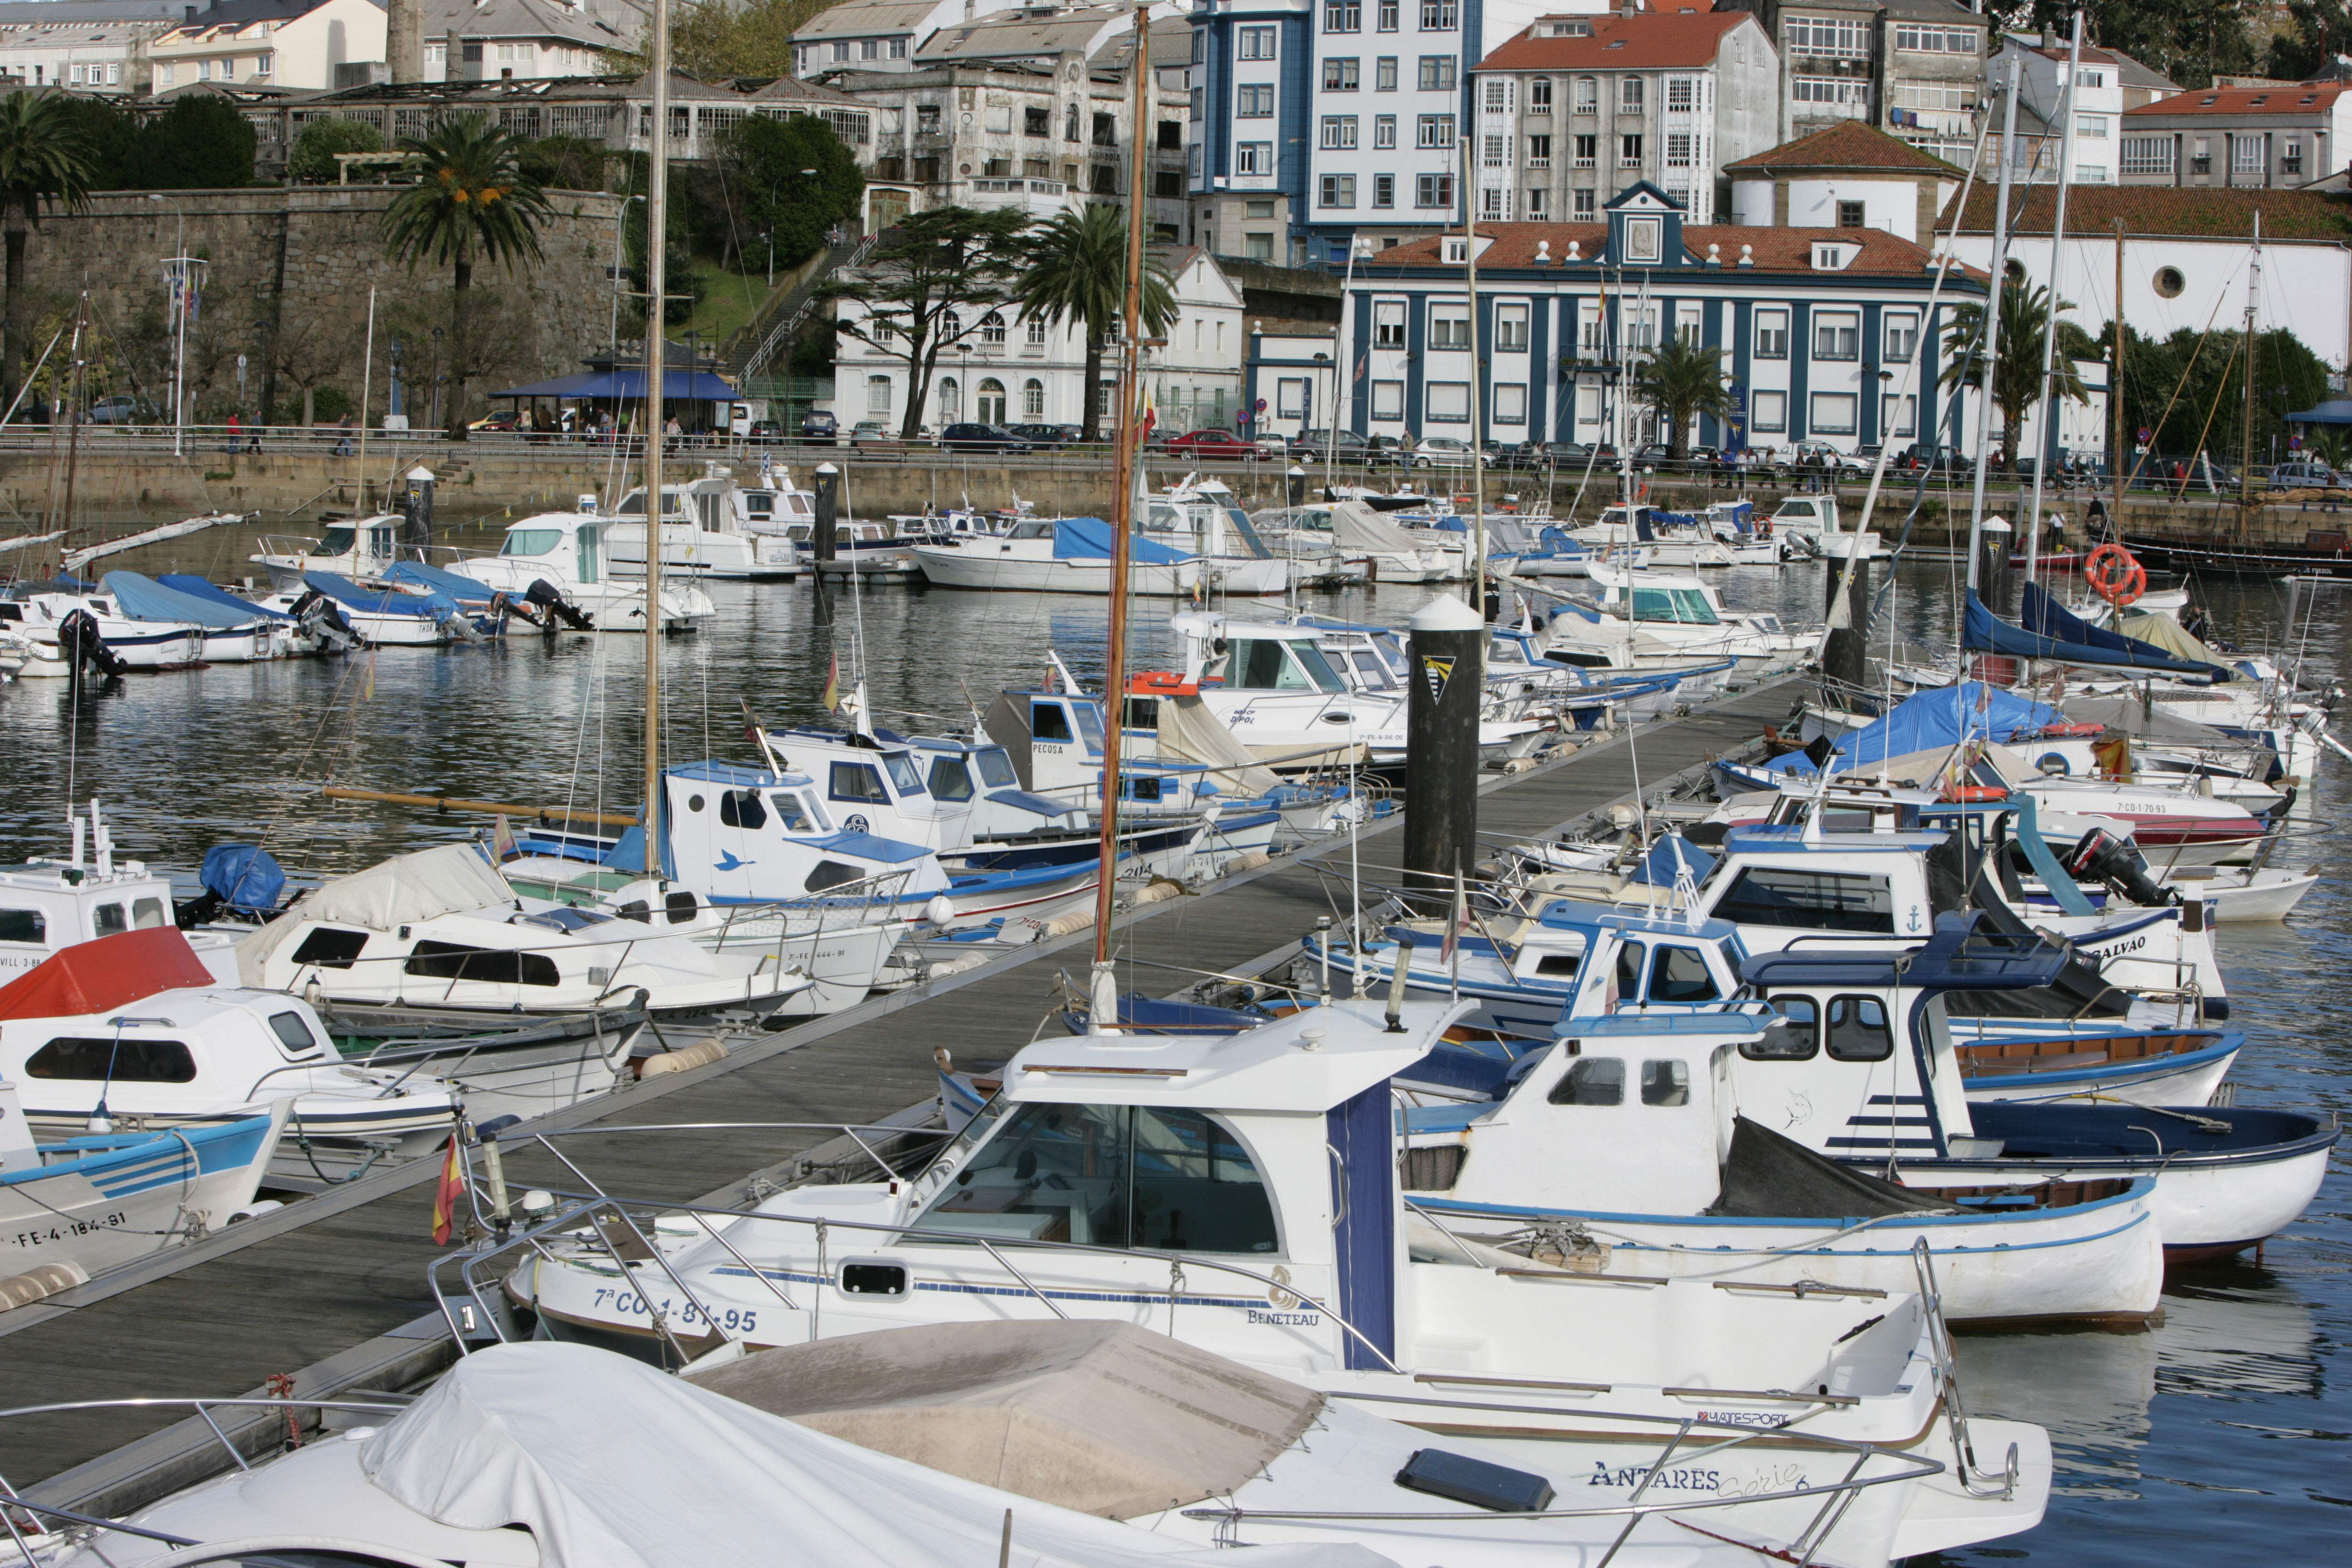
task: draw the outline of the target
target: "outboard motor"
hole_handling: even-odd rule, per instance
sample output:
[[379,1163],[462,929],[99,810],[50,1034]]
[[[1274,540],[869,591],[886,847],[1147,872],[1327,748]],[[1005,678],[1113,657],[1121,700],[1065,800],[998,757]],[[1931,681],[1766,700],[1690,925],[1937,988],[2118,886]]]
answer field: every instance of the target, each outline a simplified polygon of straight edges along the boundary
[[340,652],[361,645],[362,640],[331,599],[316,590],[308,590],[293,603],[288,612],[304,633],[316,640],[323,647]]
[[2063,869],[2078,881],[2101,881],[2134,903],[2145,907],[2164,907],[2179,901],[2179,896],[2158,886],[2123,842],[2104,829],[2095,827],[2084,834],[2063,863]]
[[[541,610],[543,616],[550,613],[575,630],[591,631],[595,629],[593,618],[565,600],[555,587],[544,579],[534,579],[524,595],[528,603]],[[541,623],[551,627],[551,621]]]
[[87,666],[108,677],[120,677],[131,667],[105,645],[97,619],[87,610],[76,609],[60,621],[58,631],[59,647],[70,670],[77,672]]

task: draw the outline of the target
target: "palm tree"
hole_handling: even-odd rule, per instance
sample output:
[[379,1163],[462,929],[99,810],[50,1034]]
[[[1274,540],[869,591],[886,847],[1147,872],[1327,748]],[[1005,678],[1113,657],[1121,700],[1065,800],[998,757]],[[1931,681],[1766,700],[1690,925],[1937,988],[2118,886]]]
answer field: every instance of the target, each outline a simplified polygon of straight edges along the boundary
[[21,352],[17,322],[28,237],[46,207],[74,210],[82,205],[95,175],[92,151],[73,104],[56,92],[18,90],[0,97],[0,209],[5,224],[5,304],[0,314],[0,409],[13,404],[18,385]]
[[1688,333],[1673,335],[1640,369],[1636,382],[1639,392],[1658,412],[1666,424],[1666,438],[1672,458],[1684,457],[1685,435],[1699,416],[1711,416],[1725,423],[1738,418],[1738,407],[1727,388],[1722,365],[1721,346],[1702,346]]
[[[1058,324],[1070,320],[1081,324],[1085,336],[1085,404],[1082,440],[1090,444],[1097,439],[1102,362],[1107,342],[1123,317],[1128,256],[1128,218],[1122,205],[1094,202],[1076,212],[1059,213],[1029,238],[1026,265],[1013,291],[1022,317]],[[1139,320],[1146,336],[1164,336],[1179,313],[1163,262],[1147,253],[1141,280]]]
[[[2012,269],[2002,289],[1997,357],[1991,368],[1990,397],[2002,420],[2001,451],[2005,465],[2014,468],[2017,440],[2025,418],[2040,400],[2045,336],[2051,317],[2050,292]],[[1978,340],[1982,306],[1968,305],[1958,309],[1944,346],[1951,362],[1940,376],[1939,386],[1985,386],[1983,355]],[[2099,360],[2104,352],[2076,322],[2062,320],[2051,387],[2053,395],[2088,404],[2090,395],[2072,364],[2075,359]],[[2056,309],[2063,313],[2075,309],[2071,302],[2060,300]]]
[[543,258],[537,229],[552,215],[540,184],[524,172],[520,159],[526,143],[478,113],[446,119],[421,137],[403,138],[398,150],[408,153],[415,182],[395,197],[382,219],[387,254],[415,268],[424,259],[453,267],[453,384],[446,434],[451,440],[465,439],[466,306],[477,258],[500,263],[510,270],[519,258],[536,263]]

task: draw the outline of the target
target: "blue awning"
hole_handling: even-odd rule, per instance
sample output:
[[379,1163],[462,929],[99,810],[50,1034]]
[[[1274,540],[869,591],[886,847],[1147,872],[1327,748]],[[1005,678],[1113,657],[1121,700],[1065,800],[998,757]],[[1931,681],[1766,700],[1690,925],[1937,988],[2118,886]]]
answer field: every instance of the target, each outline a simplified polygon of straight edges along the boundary
[[[2056,709],[1980,682],[1968,681],[1917,692],[1867,726],[1834,740],[1840,770],[1856,772],[1894,757],[1954,745],[1977,736],[2003,744],[2063,721],[2064,715]],[[1769,772],[1810,774],[1815,768],[1805,752],[1789,752],[1763,765]]]
[[[581,374],[491,394],[496,398],[548,397],[593,399],[642,400],[647,384],[643,367]],[[742,395],[723,379],[709,371],[666,368],[664,374],[665,401],[736,401]]]
[[492,589],[472,579],[424,563],[398,562],[384,573],[385,580],[395,583],[409,583],[436,593],[459,605],[487,605],[496,596]]

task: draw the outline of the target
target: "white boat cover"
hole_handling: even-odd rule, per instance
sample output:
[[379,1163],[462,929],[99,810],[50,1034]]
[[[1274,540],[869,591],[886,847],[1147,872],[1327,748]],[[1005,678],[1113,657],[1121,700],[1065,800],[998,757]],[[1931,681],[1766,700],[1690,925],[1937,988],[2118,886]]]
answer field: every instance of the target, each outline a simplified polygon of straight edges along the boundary
[[1010,1563],[1017,1568],[1395,1568],[1386,1558],[1352,1543],[1209,1550],[1010,1494],[857,1447],[603,1351],[570,1343],[503,1344],[465,1357],[415,1404],[362,1443],[359,1464],[376,1487],[406,1507],[455,1529],[486,1530],[520,1524],[533,1534],[546,1568],[753,1568],[788,1561],[835,1568],[971,1568],[996,1561],[1008,1512],[1012,1515]]
[[1416,540],[1410,531],[1360,500],[1339,500],[1330,507],[1335,545],[1342,554],[1361,552],[1410,553],[1437,545],[1439,540]]
[[[1158,747],[1161,758],[1196,762],[1214,768],[1236,770],[1218,774],[1219,788],[1228,795],[1261,796],[1279,786],[1280,780],[1271,770],[1260,764],[1258,755],[1236,738],[1231,729],[1196,696],[1160,699],[1158,712]],[[1352,758],[1349,748],[1330,752],[1328,760],[1335,765],[1346,765]]]
[[362,871],[330,881],[299,899],[290,910],[236,944],[240,976],[247,985],[260,985],[262,967],[271,953],[306,921],[325,920],[384,931],[446,914],[513,904],[514,890],[472,844],[446,844],[397,857]]
[[1293,1445],[1322,1408],[1322,1395],[1128,1322],[1046,1321],[965,1322],[875,1331],[763,1352],[688,1374],[701,1386],[851,1442],[1020,1495],[1108,1518],[1133,1519],[1233,1492]]

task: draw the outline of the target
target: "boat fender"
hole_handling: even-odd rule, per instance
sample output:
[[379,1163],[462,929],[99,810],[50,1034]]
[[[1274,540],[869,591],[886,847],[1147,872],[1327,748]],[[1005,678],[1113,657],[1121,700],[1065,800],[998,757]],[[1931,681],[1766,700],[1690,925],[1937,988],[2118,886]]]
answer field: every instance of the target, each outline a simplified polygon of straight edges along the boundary
[[1132,905],[1139,906],[1164,901],[1182,895],[1187,890],[1179,883],[1164,879],[1155,879],[1152,882],[1138,891],[1130,900]]
[[1071,934],[1093,927],[1096,918],[1094,906],[1091,902],[1083,908],[1054,918],[1042,923],[1035,940],[1042,942]]
[[1274,858],[1269,851],[1263,849],[1254,849],[1236,856],[1225,863],[1224,875],[1230,876],[1270,864]]
[[233,1210],[225,1223],[231,1226],[245,1221],[259,1217],[286,1206],[283,1202],[277,1200],[261,1200]]
[[641,1079],[688,1071],[722,1059],[727,1056],[726,1047],[714,1040],[707,1040],[680,1050],[656,1054],[641,1059],[638,1075]]
[[24,1273],[0,1279],[0,1311],[28,1304],[88,1282],[88,1271],[69,1260],[41,1265]]
[[990,961],[986,955],[971,954],[952,959],[936,961],[927,965],[922,977],[927,980],[935,980],[979,967]]

